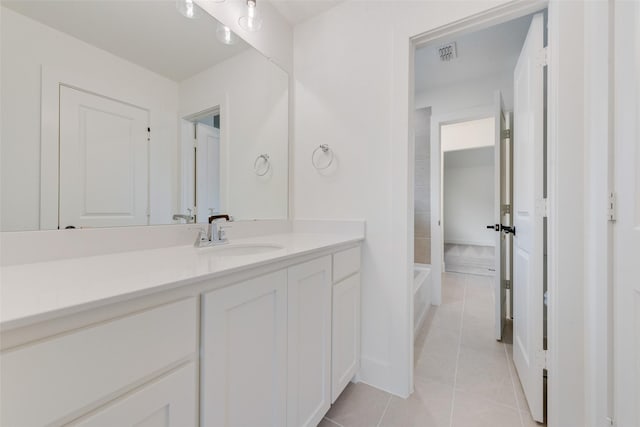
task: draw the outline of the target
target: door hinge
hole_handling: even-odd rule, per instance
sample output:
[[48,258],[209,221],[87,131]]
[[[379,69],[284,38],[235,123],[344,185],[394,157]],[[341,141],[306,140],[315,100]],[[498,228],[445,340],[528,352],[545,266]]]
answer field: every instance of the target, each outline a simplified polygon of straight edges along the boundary
[[542,350],[537,353],[536,362],[537,367],[541,369],[548,369],[548,350]]
[[542,67],[547,66],[548,64],[548,47],[543,47],[538,53],[538,65]]
[[505,129],[503,130],[502,131],[502,138],[505,139],[510,139],[511,137],[511,129]]
[[547,217],[548,219],[549,211],[548,199],[544,197],[544,199],[540,199],[539,209],[540,215],[543,217]]
[[151,138],[151,132],[150,127],[147,127],[147,141],[150,142]]
[[508,280],[508,279],[504,281],[504,285],[505,289],[509,289],[508,290],[512,289],[511,280]]
[[503,204],[502,207],[502,213],[505,214],[511,214],[511,205],[509,204]]
[[608,219],[611,223],[616,221],[616,193],[614,192],[610,192],[608,202]]

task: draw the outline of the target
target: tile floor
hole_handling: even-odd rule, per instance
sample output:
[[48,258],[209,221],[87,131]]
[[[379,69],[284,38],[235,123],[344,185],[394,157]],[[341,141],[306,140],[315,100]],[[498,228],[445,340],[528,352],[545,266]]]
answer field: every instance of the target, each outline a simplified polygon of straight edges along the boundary
[[415,392],[407,399],[401,399],[362,383],[349,385],[320,424],[320,427],[522,427],[541,426],[531,419],[511,357],[511,344],[496,342],[494,335],[492,278],[488,277],[451,273],[444,273],[443,278],[443,304],[438,307],[432,307],[425,323],[417,337],[415,347]]

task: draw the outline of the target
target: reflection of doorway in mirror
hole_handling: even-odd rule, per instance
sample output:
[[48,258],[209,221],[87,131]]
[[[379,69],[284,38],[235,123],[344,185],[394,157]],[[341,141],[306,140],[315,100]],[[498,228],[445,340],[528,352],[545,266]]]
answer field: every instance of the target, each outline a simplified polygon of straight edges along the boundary
[[79,228],[145,225],[149,224],[149,111],[114,99],[61,85],[60,96],[59,160],[60,164],[59,183],[59,228]]
[[205,112],[182,119],[182,201],[181,205],[182,213],[189,216],[193,215],[193,222],[207,223],[208,217],[221,211],[220,182],[220,113],[218,107]]

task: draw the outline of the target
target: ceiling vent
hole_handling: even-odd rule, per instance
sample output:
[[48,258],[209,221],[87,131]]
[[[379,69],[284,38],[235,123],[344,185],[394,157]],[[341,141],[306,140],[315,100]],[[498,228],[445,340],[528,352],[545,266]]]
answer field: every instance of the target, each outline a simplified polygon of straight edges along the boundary
[[443,45],[438,48],[438,52],[441,62],[447,62],[457,57],[456,45],[455,41],[447,44]]

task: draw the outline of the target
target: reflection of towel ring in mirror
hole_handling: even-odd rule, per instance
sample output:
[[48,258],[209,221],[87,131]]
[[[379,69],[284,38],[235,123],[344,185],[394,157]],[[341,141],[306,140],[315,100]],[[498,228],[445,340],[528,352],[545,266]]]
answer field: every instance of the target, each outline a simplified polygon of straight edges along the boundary
[[[271,165],[268,154],[260,154],[256,159],[254,163],[254,170],[257,176],[264,176],[270,171]],[[262,167],[259,163],[263,163]]]
[[[334,160],[334,155],[333,151],[329,148],[328,144],[320,144],[312,153],[311,160],[313,165],[315,169],[320,170],[328,169],[332,164]],[[320,150],[325,154],[329,154],[330,158],[327,164],[322,166],[319,166],[315,159],[316,153]]]

